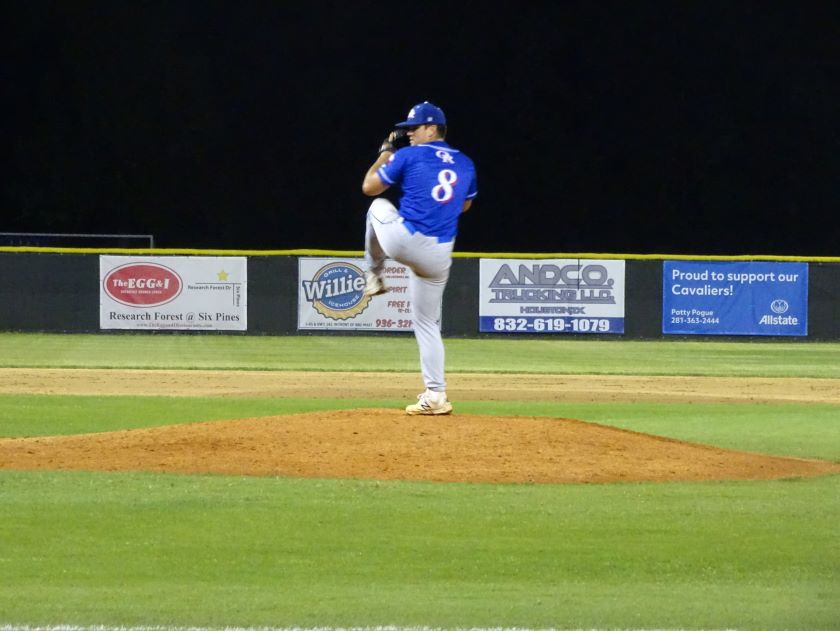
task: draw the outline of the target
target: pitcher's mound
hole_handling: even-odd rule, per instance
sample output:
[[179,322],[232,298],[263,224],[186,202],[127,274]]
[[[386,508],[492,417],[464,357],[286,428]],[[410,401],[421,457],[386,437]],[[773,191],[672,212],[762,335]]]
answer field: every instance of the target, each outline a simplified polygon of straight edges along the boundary
[[573,420],[531,417],[499,417],[464,414],[432,417],[410,417],[398,410],[360,409],[209,422],[95,434],[0,440],[0,469],[60,469],[234,474],[239,475],[405,480],[540,483],[764,479],[817,475],[840,472],[840,465],[828,462],[753,454],[695,444]]

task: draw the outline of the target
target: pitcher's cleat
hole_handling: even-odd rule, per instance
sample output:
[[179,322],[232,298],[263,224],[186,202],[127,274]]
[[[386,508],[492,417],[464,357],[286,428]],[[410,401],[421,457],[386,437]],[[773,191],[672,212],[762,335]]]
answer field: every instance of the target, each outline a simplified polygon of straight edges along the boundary
[[371,272],[366,272],[365,275],[366,283],[364,291],[364,296],[374,296],[383,294],[387,292],[387,289],[379,276]]
[[445,392],[435,392],[428,390],[418,395],[418,403],[409,405],[405,409],[407,414],[412,415],[441,415],[450,414],[453,409],[446,396]]

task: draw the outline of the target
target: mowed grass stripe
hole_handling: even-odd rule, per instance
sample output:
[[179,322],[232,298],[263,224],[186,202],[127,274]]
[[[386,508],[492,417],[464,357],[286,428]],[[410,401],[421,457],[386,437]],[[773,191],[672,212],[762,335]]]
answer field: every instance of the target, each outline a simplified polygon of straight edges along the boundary
[[[199,369],[418,372],[417,344],[410,334],[377,335],[241,336],[114,334],[109,335],[0,333],[0,367]],[[710,341],[646,341],[563,338],[490,338],[474,339],[446,338],[448,372],[575,374],[694,375],[840,378],[840,343],[761,341],[728,342]]]

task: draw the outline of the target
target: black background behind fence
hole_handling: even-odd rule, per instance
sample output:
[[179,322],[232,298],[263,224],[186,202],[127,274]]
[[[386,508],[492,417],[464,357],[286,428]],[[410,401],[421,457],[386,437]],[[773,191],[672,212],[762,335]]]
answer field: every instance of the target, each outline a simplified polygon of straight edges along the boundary
[[[0,331],[91,333],[99,332],[99,258],[98,254],[28,253],[0,253]],[[250,256],[248,260],[248,335],[271,335],[311,334],[297,329],[298,258],[294,256]],[[635,339],[678,339],[683,336],[665,336],[661,333],[662,309],[662,260],[626,260],[625,295],[625,334],[600,337]],[[458,258],[454,260],[451,276],[444,300],[443,334],[452,337],[496,336],[478,333],[479,285],[479,259]],[[840,263],[809,263],[809,318],[807,338],[787,337],[770,339],[799,340],[840,340],[840,318],[836,317],[840,294]],[[578,337],[595,338],[593,334],[558,334],[556,338]],[[319,332],[315,334],[371,334],[370,330],[357,332]],[[693,339],[707,337],[721,340],[721,336],[685,336]],[[198,334],[222,334],[218,332],[201,332]],[[736,336],[741,340],[753,336]]]

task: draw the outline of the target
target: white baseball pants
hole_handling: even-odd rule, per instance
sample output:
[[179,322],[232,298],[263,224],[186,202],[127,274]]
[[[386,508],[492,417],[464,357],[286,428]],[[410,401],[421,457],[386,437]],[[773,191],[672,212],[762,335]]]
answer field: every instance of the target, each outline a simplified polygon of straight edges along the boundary
[[365,242],[365,257],[368,270],[378,275],[382,272],[387,257],[409,267],[409,299],[411,303],[413,324],[419,351],[422,376],[427,389],[438,392],[445,392],[445,354],[440,328],[443,293],[448,280],[454,242],[439,243],[437,238],[424,235],[419,232],[410,233],[394,205],[384,198],[376,198],[368,209]]

